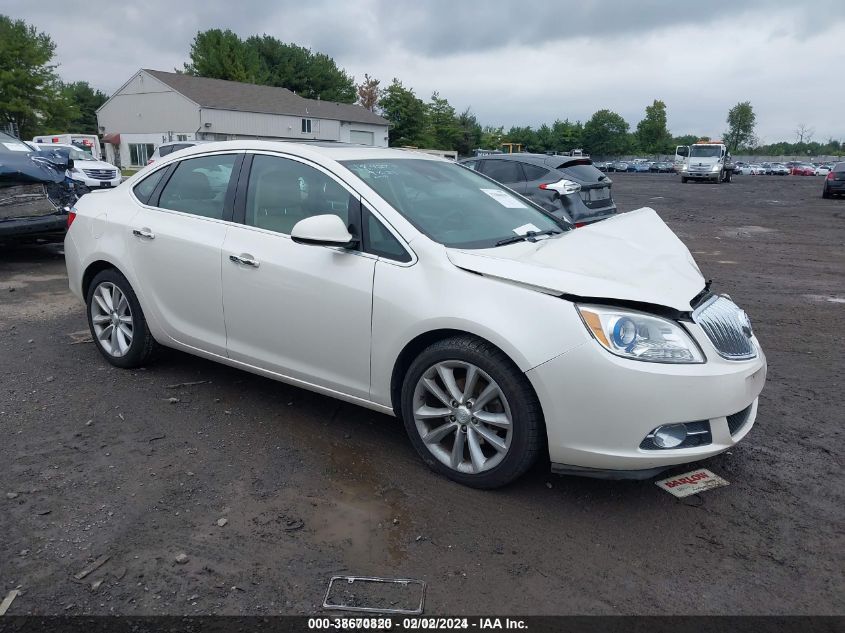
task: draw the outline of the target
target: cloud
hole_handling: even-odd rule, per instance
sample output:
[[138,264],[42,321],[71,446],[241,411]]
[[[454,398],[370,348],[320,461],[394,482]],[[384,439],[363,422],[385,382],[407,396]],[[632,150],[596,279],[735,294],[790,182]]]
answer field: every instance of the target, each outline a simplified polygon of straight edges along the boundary
[[657,97],[667,102],[670,128],[677,133],[722,134],[727,109],[739,101],[750,100],[758,116],[758,134],[765,140],[790,139],[799,120],[816,129],[816,139],[845,138],[839,103],[845,102],[845,84],[831,81],[831,70],[842,65],[841,42],[845,40],[845,16],[839,0],[816,0],[811,4],[774,0],[712,0],[694,10],[687,2],[648,0],[589,0],[576,3],[541,0],[361,0],[353,3],[340,0],[244,0],[238,4],[209,0],[147,0],[139,5],[113,4],[96,13],[80,0],[57,3],[5,0],[1,11],[49,33],[56,43],[60,75],[68,81],[83,80],[112,93],[141,66],[172,71],[188,60],[190,42],[198,30],[228,27],[243,37],[264,33],[327,53],[359,79],[366,72],[386,83],[396,76],[426,99],[436,89],[460,110],[471,106],[482,122],[498,125],[534,125],[559,119],[585,120],[600,107],[618,111],[635,127],[646,105]]

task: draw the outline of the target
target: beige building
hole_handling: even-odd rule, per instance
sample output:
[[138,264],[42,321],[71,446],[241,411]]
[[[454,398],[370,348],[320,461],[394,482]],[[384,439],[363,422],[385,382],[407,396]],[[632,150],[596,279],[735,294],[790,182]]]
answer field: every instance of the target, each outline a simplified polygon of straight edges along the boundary
[[302,98],[289,89],[198,77],[177,73],[143,69],[135,74],[97,110],[99,131],[106,148],[106,160],[124,166],[143,166],[158,145],[164,142],[183,140],[228,140],[250,138],[285,140],[320,140],[346,142],[386,147],[388,143],[388,121],[361,106]]

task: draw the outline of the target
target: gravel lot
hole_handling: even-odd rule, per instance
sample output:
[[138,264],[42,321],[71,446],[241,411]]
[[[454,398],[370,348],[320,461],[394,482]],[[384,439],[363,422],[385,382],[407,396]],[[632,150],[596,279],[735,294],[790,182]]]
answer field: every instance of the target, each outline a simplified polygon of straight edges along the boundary
[[[612,174],[615,198],[623,210],[652,205],[688,245],[716,290],[729,292],[751,315],[770,362],[756,427],[735,450],[703,463],[731,485],[679,501],[649,482],[611,482],[550,475],[542,464],[514,485],[496,492],[474,491],[433,475],[416,457],[400,425],[392,418],[177,352],[165,352],[144,371],[120,371],[109,366],[87,340],[85,313],[68,292],[60,246],[0,247],[0,589],[0,598],[18,586],[21,591],[8,614],[233,614],[318,613],[329,577],[339,573],[419,578],[429,583],[426,613],[523,614],[845,614],[842,445],[843,327],[845,320],[845,200],[821,200],[821,178],[739,176],[731,185],[682,184],[672,175]],[[103,555],[111,558],[80,581],[73,576]]]

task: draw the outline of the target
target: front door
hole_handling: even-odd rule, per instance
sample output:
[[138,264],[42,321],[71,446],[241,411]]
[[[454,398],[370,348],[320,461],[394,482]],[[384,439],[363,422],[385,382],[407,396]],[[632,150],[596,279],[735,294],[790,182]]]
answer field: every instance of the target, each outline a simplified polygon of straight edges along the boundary
[[290,237],[292,227],[303,218],[327,213],[336,214],[348,224],[355,197],[331,175],[321,169],[298,160],[271,155],[256,154],[253,158],[245,191],[238,194],[242,225],[230,227],[223,245],[223,295],[229,357],[233,359],[302,381],[365,399],[369,399],[372,292],[375,258],[362,252],[294,243]]

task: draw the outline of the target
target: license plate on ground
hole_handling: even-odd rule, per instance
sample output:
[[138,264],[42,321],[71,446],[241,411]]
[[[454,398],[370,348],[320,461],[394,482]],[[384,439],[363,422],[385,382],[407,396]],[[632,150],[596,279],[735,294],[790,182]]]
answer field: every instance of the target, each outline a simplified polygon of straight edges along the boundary
[[676,497],[681,498],[715,488],[728,485],[727,481],[717,475],[706,469],[701,469],[655,482],[658,486]]

